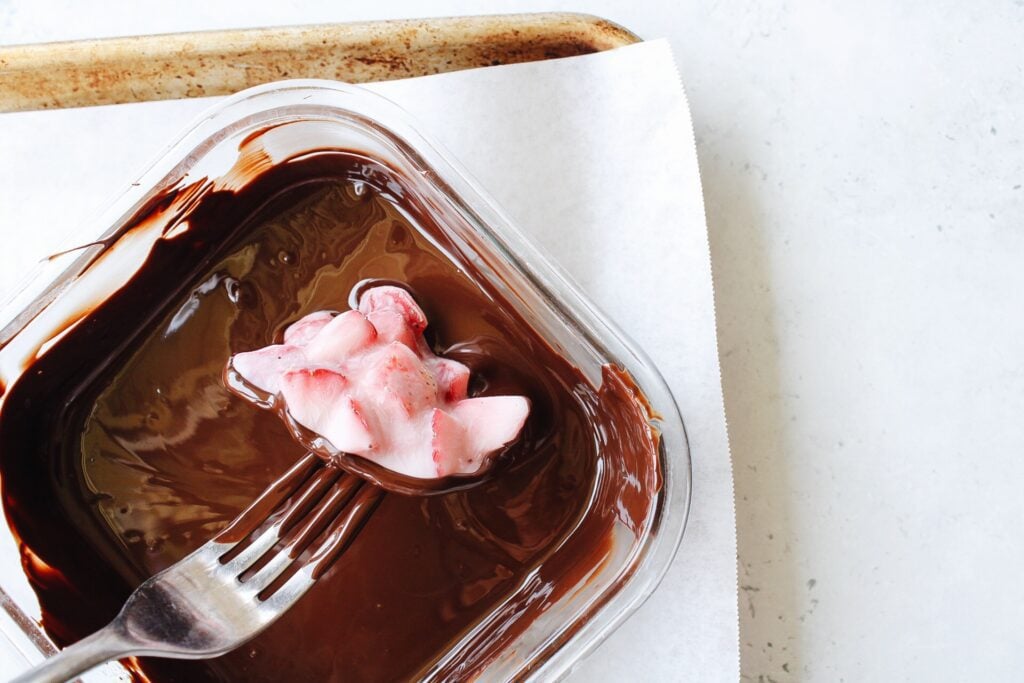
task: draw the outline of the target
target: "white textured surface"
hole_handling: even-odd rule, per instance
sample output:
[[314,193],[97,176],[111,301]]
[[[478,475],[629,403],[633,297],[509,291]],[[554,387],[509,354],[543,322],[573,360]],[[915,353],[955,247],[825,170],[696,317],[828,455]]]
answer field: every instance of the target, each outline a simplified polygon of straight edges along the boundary
[[[794,680],[1015,680],[1024,664],[1020,636],[1024,623],[1024,585],[1016,579],[1024,554],[1019,525],[1024,508],[1018,489],[1024,473],[1024,350],[1021,295],[1024,283],[1024,5],[1017,1],[720,2],[504,2],[489,3],[488,11],[571,9],[605,15],[646,37],[669,36],[688,90],[699,148],[714,265],[722,370],[737,489],[743,677],[759,683]],[[438,0],[427,9],[415,4],[266,3],[235,13],[224,4],[189,0],[92,14],[71,2],[0,2],[0,43],[172,30],[478,12],[478,3]],[[699,672],[680,671],[679,678],[700,679]]]

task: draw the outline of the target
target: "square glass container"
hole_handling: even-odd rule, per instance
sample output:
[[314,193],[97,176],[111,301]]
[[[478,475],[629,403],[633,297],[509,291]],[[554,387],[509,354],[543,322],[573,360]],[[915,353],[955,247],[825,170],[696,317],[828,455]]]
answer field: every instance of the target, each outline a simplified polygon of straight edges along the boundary
[[[659,441],[660,490],[654,495],[642,529],[623,524],[614,531],[611,557],[554,602],[491,661],[480,678],[488,680],[556,680],[564,675],[642,604],[663,577],[683,536],[690,496],[690,460],[683,424],[668,386],[646,356],[589,302],[568,277],[516,228],[471,177],[398,106],[366,90],[336,82],[306,80],[281,82],[246,90],[216,105],[178,140],[98,220],[92,233],[102,235],[94,244],[73,250],[44,262],[0,310],[0,382],[10,388],[25,368],[92,308],[127,283],[144,262],[157,240],[168,239],[189,220],[189,201],[178,201],[143,224],[132,222],[143,208],[203,177],[216,188],[232,188],[244,171],[250,174],[319,149],[356,150],[381,161],[408,180],[481,275],[557,350],[599,387],[603,368],[610,364],[625,370],[649,403]],[[5,524],[1,526],[0,548],[0,633],[25,654],[28,663],[52,646],[38,625],[39,605],[22,572],[17,544]],[[256,161],[241,157],[244,141],[261,134],[264,154]],[[434,667],[436,671],[472,641],[472,632]],[[126,675],[115,665],[103,669],[100,680]]]

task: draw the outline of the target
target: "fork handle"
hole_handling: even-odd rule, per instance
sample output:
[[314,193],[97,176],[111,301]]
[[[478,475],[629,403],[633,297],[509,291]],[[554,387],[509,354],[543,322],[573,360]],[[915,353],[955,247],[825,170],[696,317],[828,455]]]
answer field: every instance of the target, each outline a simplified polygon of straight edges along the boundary
[[101,664],[131,654],[132,646],[115,622],[89,636],[62,650],[35,667],[13,679],[10,683],[64,683]]

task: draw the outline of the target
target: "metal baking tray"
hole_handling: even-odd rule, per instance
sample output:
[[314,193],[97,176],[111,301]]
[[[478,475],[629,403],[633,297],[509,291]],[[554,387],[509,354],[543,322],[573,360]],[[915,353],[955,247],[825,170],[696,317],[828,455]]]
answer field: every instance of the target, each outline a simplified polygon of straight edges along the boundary
[[318,78],[358,83],[404,78],[479,67],[582,55],[638,42],[639,38],[621,26],[591,15],[567,13],[538,13],[411,20],[398,20],[186,33],[0,47],[0,112],[22,111],[222,95],[227,95],[252,86],[285,79]]

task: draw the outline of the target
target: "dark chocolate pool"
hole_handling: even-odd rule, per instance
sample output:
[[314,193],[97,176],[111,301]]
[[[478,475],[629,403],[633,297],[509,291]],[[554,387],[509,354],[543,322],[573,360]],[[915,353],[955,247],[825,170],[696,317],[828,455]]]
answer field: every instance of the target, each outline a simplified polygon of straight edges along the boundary
[[478,673],[540,614],[609,559],[616,523],[637,531],[645,524],[658,489],[657,436],[650,427],[648,409],[627,375],[609,366],[597,389],[478,275],[479,260],[451,238],[402,175],[356,152],[327,150],[277,165],[230,192],[199,183],[158,197],[132,221],[139,225],[186,192],[194,196],[185,222],[157,241],[144,265],[128,283],[53,342],[5,393],[0,414],[0,480],[7,519],[20,544],[23,566],[42,604],[45,630],[60,644],[69,644],[109,622],[136,585],[207,541],[304,453],[278,418],[230,394],[220,376],[229,355],[273,343],[289,323],[316,309],[346,310],[350,291],[367,278],[406,282],[430,319],[427,337],[437,352],[467,364],[474,374],[471,395],[522,394],[534,405],[522,437],[498,462],[491,478],[472,488],[427,498],[387,494],[355,542],[316,586],[286,615],[251,643],[219,659],[195,662],[143,659],[128,664],[138,677],[158,681],[396,681],[426,677],[461,681]]

